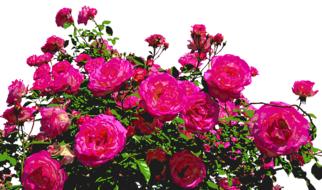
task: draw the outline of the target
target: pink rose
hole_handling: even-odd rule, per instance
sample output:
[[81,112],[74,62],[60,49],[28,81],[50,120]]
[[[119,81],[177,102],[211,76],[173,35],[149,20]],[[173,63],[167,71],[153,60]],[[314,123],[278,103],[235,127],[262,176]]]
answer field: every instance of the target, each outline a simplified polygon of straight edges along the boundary
[[90,118],[86,120],[79,125],[79,131],[75,137],[75,152],[76,156],[83,165],[93,167],[101,165],[111,160],[122,151],[125,145],[126,139],[127,130],[123,127],[121,123],[112,116],[108,115],[101,114],[93,118]]
[[145,40],[148,44],[150,46],[154,48],[161,47],[163,46],[166,50],[167,49],[169,45],[166,41],[165,37],[161,36],[163,35],[158,34],[154,34],[152,35],[145,39]]
[[140,100],[137,96],[131,95],[129,95],[125,97],[123,96],[125,95],[117,96],[118,93],[114,93],[116,94],[113,94],[116,104],[123,109],[130,109],[134,107],[139,105],[139,100]]
[[315,83],[307,80],[303,80],[301,81],[296,81],[294,84],[292,89],[293,93],[299,96],[301,100],[306,101],[304,100],[308,97],[314,96],[318,91],[318,90],[313,91],[313,87]]
[[139,93],[144,103],[145,107],[150,114],[154,116],[173,116],[179,113],[184,107],[186,102],[185,99],[185,90],[181,83],[174,78],[170,75],[166,73],[152,73],[148,78],[141,82],[139,89]]
[[39,66],[45,64],[46,64],[51,61],[51,60],[53,56],[51,53],[45,53],[42,55],[36,56],[38,55],[33,55],[27,58],[27,64],[30,66]]
[[105,59],[102,57],[97,57],[99,58],[90,59],[86,62],[85,67],[84,66],[86,72],[90,73],[94,71],[100,66],[101,66],[101,65],[106,63]]
[[207,71],[204,76],[206,82],[207,82],[210,94],[216,98],[222,101],[226,101],[232,99],[240,97],[240,94],[244,87],[251,83],[251,75],[250,68],[245,61],[241,59],[237,56],[231,55],[226,55],[222,56],[217,56],[213,58],[211,62],[212,68]]
[[257,69],[255,67],[251,66],[250,68],[251,72],[251,76],[254,77],[258,75],[259,75],[259,73]]
[[34,113],[36,112],[36,108],[34,107],[22,107],[18,106],[20,107],[12,107],[5,110],[2,116],[3,118],[7,120],[7,124],[10,125],[22,125],[24,122],[32,120],[34,117]]
[[58,161],[51,158],[50,154],[46,151],[41,151],[31,155],[27,157],[24,163],[22,177],[21,177],[23,188],[26,190],[64,190],[64,184],[67,178],[67,174],[61,167]]
[[80,71],[76,69],[67,61],[62,61],[55,64],[52,69],[52,76],[53,80],[51,86],[52,90],[55,92],[66,92],[72,94],[77,93],[80,87],[80,86],[84,79],[84,77],[80,72]]
[[219,181],[219,186],[225,190],[240,190],[240,188],[238,187],[240,184],[240,180],[239,182],[238,178],[233,178],[232,181],[232,185],[229,185],[228,180],[227,178],[221,178]]
[[[195,54],[193,53],[188,53],[184,55],[178,60],[179,62],[182,66],[191,65],[194,67],[197,67],[198,63],[198,60]],[[201,65],[200,63],[199,66]]]
[[5,137],[7,137],[12,133],[16,131],[17,131],[17,126],[15,125],[4,124],[4,128],[2,136]]
[[184,81],[180,81],[180,83],[183,87],[185,89],[185,93],[187,97],[194,96],[192,95],[196,94],[202,90],[197,86],[197,85],[192,82],[185,80]]
[[[89,72],[89,82],[88,87],[92,92],[95,96],[103,96],[116,90],[126,81],[132,77],[133,73],[133,68],[132,64],[128,61],[124,59],[118,58],[113,58],[106,63],[102,63],[97,66],[98,67]],[[88,63],[84,66],[86,67]]]
[[79,54],[75,59],[75,62],[77,62],[77,65],[80,66],[85,65],[86,62],[91,59],[90,55],[83,53]]
[[50,107],[46,108],[41,108],[40,111],[42,117],[41,122],[41,126],[40,130],[46,135],[51,138],[54,138],[66,131],[67,131],[70,125],[71,125],[71,121],[66,111],[60,108],[56,107]]
[[290,154],[298,151],[301,146],[304,145],[310,141],[310,135],[309,130],[310,126],[308,122],[303,115],[298,112],[295,108],[285,103],[281,102],[271,102],[270,105],[264,105],[259,108],[256,112],[254,117],[255,123],[252,130],[252,133],[254,137],[254,141],[259,150],[268,156],[271,157]]
[[82,24],[82,23],[86,25],[87,25],[88,20],[92,19],[96,16],[97,12],[98,11],[94,8],[91,8],[87,6],[83,6],[81,11],[79,12],[78,19],[78,24]]
[[213,35],[213,41],[216,43],[214,44],[218,44],[217,45],[222,43],[224,39],[223,35],[219,33],[217,33],[214,37]]
[[191,131],[202,132],[206,132],[212,129],[218,122],[219,107],[217,103],[207,94],[202,92],[200,92],[188,97],[189,98],[189,102],[184,110],[181,112],[180,117],[182,117],[185,122],[185,125],[187,129]]
[[192,26],[192,31],[190,32],[194,35],[199,35],[201,36],[206,35],[207,31],[206,33],[206,26],[202,24],[196,24]]
[[139,130],[140,133],[148,135],[158,130],[158,129],[160,130],[163,126],[163,122],[159,119],[157,117],[153,117],[146,113],[141,114],[143,115],[136,115],[137,119],[136,119],[133,121],[132,122],[133,126],[135,126],[135,128]]
[[53,54],[57,52],[58,51],[62,50],[64,47],[64,40],[61,38],[56,36],[52,36],[48,38],[45,45],[43,46],[42,46],[41,50],[45,53],[51,53]]
[[206,167],[202,160],[199,158],[195,156],[185,149],[184,151],[178,152],[174,154],[173,155],[169,162],[170,172],[173,182],[177,185],[182,188],[188,189],[192,189],[196,187],[203,181],[206,176]]
[[68,8],[63,8],[59,10],[56,15],[56,23],[58,27],[61,27],[66,28],[73,24],[74,22],[73,18],[71,14],[72,13],[72,9]]
[[147,70],[143,68],[139,68],[141,67],[137,68],[134,70],[134,74],[133,78],[136,82],[140,82],[144,80],[147,75]]
[[34,81],[33,85],[32,90],[38,90],[42,92],[43,93],[47,93],[51,91],[51,89],[50,87],[52,79],[51,78],[50,67],[48,64],[44,64],[40,66],[36,69],[36,70],[33,76]]
[[9,93],[7,99],[7,103],[10,105],[15,105],[20,104],[21,101],[23,96],[28,92],[28,88],[25,86],[21,80],[16,80],[12,82],[12,83],[8,88]]

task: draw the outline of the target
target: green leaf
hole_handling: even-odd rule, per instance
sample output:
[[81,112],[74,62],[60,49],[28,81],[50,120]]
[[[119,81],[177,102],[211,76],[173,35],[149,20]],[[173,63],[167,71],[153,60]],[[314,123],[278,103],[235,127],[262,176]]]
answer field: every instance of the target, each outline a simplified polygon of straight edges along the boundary
[[218,190],[218,185],[214,183],[211,181],[207,181],[206,184],[207,184],[209,188],[213,189]]
[[111,36],[113,35],[113,30],[110,26],[106,26],[105,29],[106,33]]
[[140,171],[145,178],[146,182],[148,183],[150,179],[151,175],[150,169],[147,164],[145,160],[135,160],[135,161],[138,166]]
[[316,179],[321,180],[322,178],[322,165],[318,164],[320,163],[316,163],[312,166],[311,171],[311,172]]
[[102,23],[102,25],[107,25],[111,23],[112,22],[108,20],[104,20]]
[[317,117],[312,113],[308,113],[308,115],[312,118],[317,119]]
[[73,24],[69,22],[65,22],[63,26],[64,29],[70,28],[69,27]]
[[6,154],[8,153],[6,152],[2,154],[0,154],[0,162],[4,161],[8,161],[11,165],[15,166],[17,162],[15,158],[10,156],[11,155]]

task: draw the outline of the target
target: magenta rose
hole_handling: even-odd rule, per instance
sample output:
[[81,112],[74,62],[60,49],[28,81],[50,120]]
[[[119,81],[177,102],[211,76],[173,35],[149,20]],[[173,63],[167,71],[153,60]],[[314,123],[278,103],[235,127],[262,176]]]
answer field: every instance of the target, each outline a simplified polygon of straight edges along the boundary
[[190,96],[194,96],[192,95],[196,94],[202,90],[197,86],[197,85],[192,82],[184,80],[185,81],[180,81],[180,83],[183,87],[185,89],[185,93],[187,98]]
[[[17,131],[17,127],[16,125],[4,124],[4,130],[2,131],[2,135],[3,137],[7,137],[12,133],[16,131]],[[1,133],[1,129],[0,131]]]
[[96,70],[94,69],[96,69],[103,64],[107,63],[106,62],[104,58],[102,57],[97,57],[99,58],[89,59],[88,59],[87,63],[86,61],[85,68],[84,66],[86,72],[90,73],[92,72]]
[[51,87],[50,89],[52,79],[51,76],[50,70],[50,66],[48,64],[44,64],[40,66],[36,69],[36,70],[33,76],[34,81],[32,89],[34,90],[38,90],[42,92],[43,93],[47,93],[51,91]]
[[41,108],[40,111],[42,117],[41,122],[41,126],[40,130],[47,136],[51,138],[54,138],[66,131],[67,131],[70,125],[71,125],[71,121],[69,118],[68,113],[64,110],[60,108],[56,107],[50,107],[46,108]]
[[51,53],[45,53],[42,55],[36,56],[38,55],[33,55],[27,58],[27,64],[30,66],[39,66],[45,64],[46,64],[51,61],[51,60],[53,56]]
[[222,101],[226,101],[232,99],[240,97],[240,94],[244,87],[251,83],[251,73],[250,68],[246,62],[237,56],[226,54],[228,55],[214,57],[211,62],[212,68],[207,71],[204,76],[206,82],[207,82],[210,94],[216,98]]
[[203,181],[206,176],[206,167],[202,160],[186,150],[182,151],[174,154],[173,155],[170,160],[169,166],[170,168],[170,172],[173,182],[180,187],[186,189],[192,189],[196,187]]
[[219,107],[217,103],[207,94],[202,92],[200,92],[188,97],[189,98],[189,102],[184,110],[181,112],[180,117],[182,117],[185,122],[185,125],[188,130],[195,132],[206,132],[212,129],[218,122]]
[[169,45],[166,41],[165,37],[161,36],[163,35],[158,34],[154,34],[152,35],[145,39],[145,40],[148,44],[150,46],[154,48],[161,47],[163,46],[166,50],[167,49]]
[[232,179],[232,183],[230,186],[227,178],[221,178],[218,183],[220,187],[224,190],[240,190],[239,186],[240,184],[240,180],[239,182],[238,178],[234,178]]
[[80,86],[84,79],[84,77],[80,72],[80,71],[76,69],[67,61],[62,61],[55,64],[52,69],[52,76],[53,80],[51,86],[52,90],[55,92],[66,92],[72,94],[77,93],[80,87]]
[[259,150],[268,156],[271,157],[290,154],[298,151],[301,146],[307,144],[310,140],[310,135],[309,130],[310,126],[308,122],[301,113],[300,113],[293,107],[285,103],[281,102],[271,102],[270,105],[264,105],[259,108],[254,115],[255,123],[252,129],[252,133],[254,137],[254,141]]
[[[133,69],[133,65],[128,61],[124,59],[118,58],[113,58],[106,63],[104,63],[98,64],[98,66],[92,70],[88,70],[90,71],[89,76],[89,82],[88,87],[95,96],[103,96],[116,90],[126,81],[132,77],[134,71]],[[88,63],[84,66],[86,67]]]
[[144,103],[145,107],[150,114],[154,116],[172,116],[178,114],[184,107],[186,102],[185,99],[185,90],[184,86],[182,86],[180,82],[170,75],[166,73],[152,73],[148,78],[141,82],[139,89],[139,93]]
[[9,105],[13,105],[20,104],[21,101],[23,96],[28,92],[28,88],[25,86],[21,80],[16,80],[12,82],[12,83],[8,88],[9,93],[7,98],[7,102]]
[[42,46],[41,50],[45,53],[51,53],[53,54],[63,49],[64,47],[64,40],[61,38],[56,36],[52,36],[48,38],[45,45],[43,46]]
[[56,19],[55,20],[58,27],[61,27],[66,28],[73,24],[74,22],[73,18],[71,14],[72,13],[72,9],[68,8],[63,8],[59,10],[56,15]]
[[217,33],[214,37],[213,35],[213,41],[216,43],[214,44],[218,44],[217,45],[222,43],[224,39],[223,35],[219,33]]
[[51,158],[50,154],[46,151],[41,151],[31,155],[27,157],[24,163],[22,177],[21,177],[23,189],[28,190],[64,190],[64,184],[67,178],[67,174],[61,167],[58,161]]
[[123,126],[121,123],[112,116],[103,114],[101,114],[93,118],[88,118],[81,122],[79,126],[79,131],[75,137],[75,153],[77,158],[83,165],[93,167],[101,165],[111,160],[121,152],[125,146],[127,130]]
[[24,107],[16,106],[18,107],[13,107],[6,109],[1,117],[2,117],[7,120],[7,123],[5,124],[12,125],[23,125],[24,122],[32,120],[36,111],[36,108],[34,107]]
[[190,65],[192,65],[194,67],[200,66],[201,64],[198,65],[198,60],[195,54],[193,53],[188,53],[179,58],[178,62],[183,66]]
[[78,24],[83,24],[87,25],[88,20],[92,19],[96,16],[97,12],[98,11],[94,8],[91,8],[87,6],[83,6],[81,11],[79,12],[78,19]]
[[310,97],[315,95],[318,91],[319,90],[313,90],[313,87],[315,83],[307,80],[303,80],[301,81],[296,81],[294,84],[292,89],[293,93],[299,96],[301,101],[302,100],[305,101],[307,97]]
[[82,66],[85,65],[86,62],[91,59],[90,55],[83,53],[79,54],[75,59],[75,63],[76,61],[78,66]]

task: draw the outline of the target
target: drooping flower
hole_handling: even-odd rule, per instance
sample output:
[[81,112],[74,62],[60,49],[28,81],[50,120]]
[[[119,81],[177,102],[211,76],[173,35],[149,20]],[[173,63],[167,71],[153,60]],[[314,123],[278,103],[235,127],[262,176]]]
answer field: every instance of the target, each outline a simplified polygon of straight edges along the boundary
[[148,78],[141,82],[139,89],[139,93],[144,103],[146,109],[151,115],[156,116],[172,116],[178,114],[184,107],[186,103],[185,96],[185,90],[181,83],[174,78],[170,75],[166,73],[152,73]]
[[60,108],[56,107],[48,107],[46,108],[41,108],[40,111],[42,117],[41,122],[41,126],[40,130],[46,135],[51,138],[54,138],[61,134],[67,130],[71,124],[71,121],[66,111]]
[[218,122],[219,107],[217,103],[207,94],[202,92],[200,92],[188,97],[189,98],[189,103],[183,110],[180,115],[183,119],[185,121],[185,125],[188,130],[195,132],[206,132],[212,129]]
[[254,117],[255,121],[255,124],[252,129],[252,133],[254,137],[254,141],[259,150],[269,157],[273,157],[281,155],[285,155],[297,152],[301,146],[307,144],[310,140],[310,135],[309,130],[310,126],[308,122],[303,115],[298,112],[295,108],[285,103],[281,102],[271,102],[270,105],[264,105],[259,108],[256,112]]
[[87,6],[83,6],[81,11],[79,12],[78,17],[78,24],[83,24],[87,25],[88,20],[93,19],[94,19],[97,13],[97,10],[95,8],[91,8]]
[[178,62],[184,67],[184,66],[188,65],[192,65],[194,67],[201,66],[201,64],[198,65],[198,60],[195,54],[196,53],[188,53],[179,58]]
[[30,66],[40,66],[44,64],[47,64],[52,60],[53,54],[49,53],[44,53],[44,54],[37,56],[38,55],[33,55],[27,58],[27,64]]
[[195,156],[185,149],[184,151],[178,152],[176,153],[171,157],[169,166],[170,168],[170,172],[173,182],[177,185],[182,188],[188,189],[192,189],[196,187],[203,181],[206,176],[206,167],[202,160],[199,158]]
[[43,46],[42,46],[41,50],[45,53],[49,53],[54,54],[59,51],[63,49],[64,47],[64,40],[61,38],[56,36],[52,36],[48,38],[45,45]]
[[222,101],[225,101],[240,97],[241,92],[244,88],[251,83],[251,75],[250,68],[246,62],[237,56],[226,54],[228,55],[214,57],[211,62],[212,68],[205,73],[204,78],[207,83],[209,88],[209,92],[213,97],[217,98]]
[[154,48],[161,47],[163,46],[166,50],[167,49],[169,45],[166,41],[165,37],[161,36],[163,35],[158,34],[154,34],[152,35],[145,39],[145,40],[148,44],[150,46]]
[[88,118],[82,122],[79,126],[79,131],[75,137],[75,148],[74,146],[76,156],[83,165],[93,167],[101,165],[111,160],[121,152],[125,146],[127,130],[123,127],[121,123],[112,116],[108,115],[101,114],[93,118]]
[[8,92],[7,103],[10,105],[15,105],[20,104],[22,97],[28,92],[28,88],[25,86],[21,80],[16,80],[12,82],[12,83],[8,88],[9,94]]
[[[103,63],[99,64],[96,68],[91,71],[92,70],[88,70],[90,71],[88,88],[90,89],[95,96],[103,96],[114,91],[118,89],[122,84],[133,76],[133,65],[128,61],[124,59],[118,58],[112,58],[112,59],[107,62],[108,63]],[[88,63],[84,66],[86,67]]]
[[67,178],[67,174],[61,167],[58,161],[51,158],[50,154],[46,151],[41,151],[31,155],[27,157],[24,163],[22,177],[21,177],[23,188],[26,190],[64,190],[64,184]]
[[61,27],[66,28],[73,24],[74,22],[73,18],[71,14],[72,13],[72,9],[68,8],[63,8],[59,10],[56,15],[56,19],[55,20],[58,27]]
[[309,97],[313,96],[318,93],[318,90],[313,90],[313,87],[315,83],[307,80],[303,80],[299,81],[295,81],[292,89],[293,93],[299,96],[301,101],[305,101],[307,97]]

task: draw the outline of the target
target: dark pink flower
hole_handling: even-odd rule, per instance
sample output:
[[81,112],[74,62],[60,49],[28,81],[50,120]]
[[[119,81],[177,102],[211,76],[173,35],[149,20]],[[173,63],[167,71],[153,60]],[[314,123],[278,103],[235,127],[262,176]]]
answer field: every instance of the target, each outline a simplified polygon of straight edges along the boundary
[[180,117],[185,121],[185,125],[188,130],[195,132],[206,132],[212,129],[218,122],[219,107],[217,103],[207,94],[202,92],[200,92],[193,95],[189,96],[188,101],[189,102],[183,111],[181,112]]
[[86,62],[91,59],[90,55],[83,53],[79,54],[75,59],[75,62],[77,62],[77,65],[80,66],[85,65]]
[[[179,58],[178,62],[179,60],[179,62],[182,66],[191,65],[194,67],[197,67],[198,63],[198,60],[195,54],[193,53],[188,53]],[[199,66],[201,65],[200,63]]]
[[222,101],[225,101],[240,97],[241,92],[245,87],[251,83],[251,75],[250,68],[246,62],[237,56],[231,55],[226,55],[222,56],[217,56],[213,58],[211,62],[213,67],[205,73],[204,76],[205,80],[208,84],[209,92],[213,97],[217,98]]
[[182,85],[185,90],[185,94],[187,97],[187,98],[194,95],[199,93],[201,90],[197,85],[192,82],[185,80],[184,81],[180,81],[181,87]]
[[254,137],[254,141],[259,150],[269,157],[273,157],[281,155],[285,155],[297,152],[301,146],[307,144],[310,140],[310,135],[309,130],[310,126],[308,122],[301,113],[300,113],[293,107],[285,103],[281,102],[271,102],[270,105],[264,105],[259,108],[256,112],[254,117],[255,123],[254,127],[252,129],[252,133]]
[[68,8],[63,8],[59,10],[56,15],[56,20],[55,18],[57,26],[60,27],[66,28],[73,24],[74,22],[73,18],[71,14],[72,13],[72,9]]
[[192,189],[196,187],[203,181],[206,176],[206,167],[202,160],[199,158],[195,156],[185,149],[184,151],[178,152],[174,154],[173,155],[170,160],[169,166],[170,168],[170,172],[173,182],[177,185],[182,188],[188,189]]
[[147,70],[143,68],[139,68],[141,67],[137,68],[134,70],[134,73],[133,78],[136,82],[140,82],[144,80],[147,75]]
[[240,180],[239,182],[238,178],[233,178],[232,181],[232,185],[229,185],[228,180],[227,178],[221,178],[219,181],[219,186],[225,190],[240,190],[239,186],[240,184]]
[[[99,64],[97,67],[95,65],[93,70],[89,70],[89,82],[88,87],[92,92],[95,96],[105,96],[105,95],[114,91],[118,89],[122,84],[133,76],[133,65],[128,61],[124,59],[118,58],[112,58],[106,63]],[[86,67],[88,63],[84,66]]]
[[192,32],[191,30],[192,35],[197,35],[202,36],[206,35],[207,31],[206,33],[206,26],[202,24],[196,24],[192,26]]
[[106,63],[105,59],[102,57],[97,57],[99,58],[90,59],[86,62],[85,67],[84,66],[86,72],[90,73],[94,71],[101,66],[101,65]]
[[97,13],[97,10],[95,8],[91,8],[87,6],[83,6],[81,11],[79,12],[78,19],[78,24],[83,24],[87,25],[88,20],[94,19]]
[[159,119],[157,117],[153,117],[146,113],[145,113],[141,115],[136,115],[137,119],[136,119],[133,121],[132,122],[133,126],[135,126],[135,128],[139,130],[140,133],[148,135],[154,132],[163,127],[163,122]]
[[34,117],[34,113],[36,112],[36,108],[34,107],[22,107],[18,106],[16,107],[12,107],[5,110],[2,116],[3,118],[7,120],[7,124],[10,125],[16,125],[23,124],[24,122],[32,120]]
[[301,81],[296,81],[294,84],[292,89],[293,93],[299,96],[301,100],[304,100],[304,102],[307,97],[315,96],[313,95],[317,94],[318,90],[313,91],[313,87],[315,83],[307,80],[303,80]]
[[185,92],[184,88],[179,81],[170,75],[166,73],[152,73],[148,78],[141,82],[139,89],[139,93],[144,103],[146,109],[151,115],[156,116],[172,116],[178,114],[184,107],[186,103]]
[[131,95],[130,96],[126,96],[125,98],[120,97],[122,98],[116,100],[116,104],[120,107],[124,109],[130,109],[134,107],[139,105],[139,100],[140,100],[137,96]]
[[38,55],[40,56],[34,55],[33,55],[27,58],[27,64],[30,66],[40,66],[44,64],[46,64],[51,61],[51,60],[53,56],[51,53],[45,53],[42,55]]
[[58,161],[51,158],[50,154],[46,151],[41,151],[36,153],[35,153],[26,158],[25,163],[24,161],[23,171],[21,179],[22,181],[23,189],[28,190],[64,190],[64,184],[67,178],[67,174],[61,167]]
[[166,152],[160,148],[156,148],[158,149],[151,149],[147,151],[146,156],[146,161],[150,168],[152,176],[158,181],[166,179],[167,163],[168,160]]
[[166,41],[165,37],[161,36],[163,35],[158,34],[154,34],[152,35],[145,39],[145,40],[148,44],[150,46],[154,48],[161,47],[163,46],[166,50],[168,47],[168,43]]
[[71,124],[71,121],[66,111],[60,108],[56,107],[49,107],[47,108],[41,108],[40,111],[42,117],[41,122],[41,126],[40,130],[44,132],[44,134],[51,138],[54,138],[59,135],[68,130],[68,128]]
[[64,40],[61,38],[56,36],[52,36],[48,38],[45,45],[43,46],[42,46],[41,50],[45,53],[51,53],[53,54],[57,52],[58,51],[62,50],[64,47]]
[[223,42],[224,38],[222,34],[218,33],[214,36],[213,37],[213,41],[217,44],[221,44]]
[[12,83],[8,88],[9,94],[8,92],[7,103],[10,105],[15,105],[20,104],[22,97],[28,92],[28,88],[25,86],[21,80],[16,80],[12,82]]
[[38,90],[42,92],[43,93],[47,93],[51,91],[50,84],[51,86],[52,77],[51,79],[50,67],[48,64],[44,64],[40,66],[36,69],[36,70],[33,77],[34,81],[32,89],[34,90]]
[[4,124],[4,128],[2,136],[5,137],[7,137],[12,133],[16,131],[17,131],[17,126],[15,125]]
[[257,69],[255,67],[251,66],[250,68],[251,72],[251,76],[254,77],[258,75],[259,75],[259,73]]
[[125,146],[127,130],[123,126],[121,123],[112,116],[108,115],[101,114],[93,118],[90,118],[83,122],[79,126],[79,131],[75,137],[75,153],[77,158],[83,165],[93,167],[101,165],[111,160],[121,152]]

